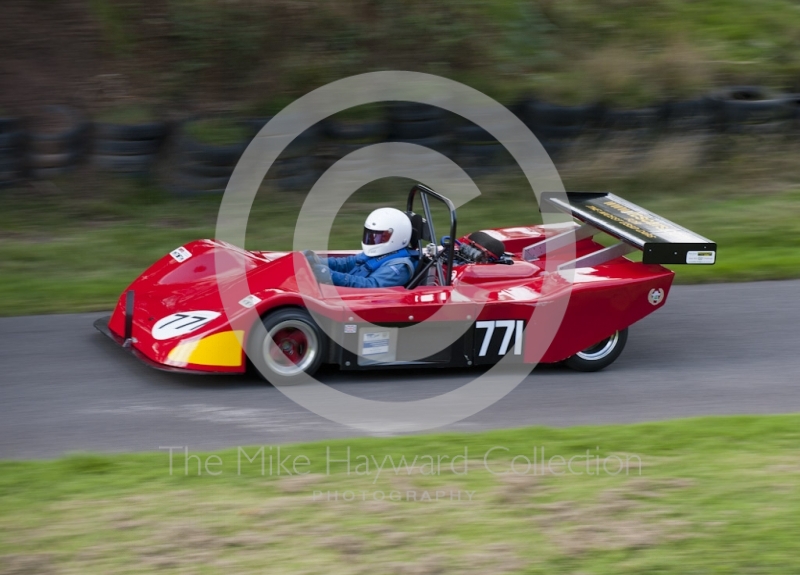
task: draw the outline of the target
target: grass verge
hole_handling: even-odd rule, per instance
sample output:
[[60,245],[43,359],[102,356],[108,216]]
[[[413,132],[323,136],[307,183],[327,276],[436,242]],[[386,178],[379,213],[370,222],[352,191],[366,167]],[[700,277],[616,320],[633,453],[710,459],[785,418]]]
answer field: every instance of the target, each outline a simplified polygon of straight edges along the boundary
[[264,472],[258,446],[207,453],[186,462],[183,449],[175,449],[171,476],[168,453],[102,456],[81,453],[51,462],[0,462],[0,572],[163,573],[263,572],[268,564],[270,573],[470,573],[796,573],[800,567],[795,535],[800,528],[800,467],[797,456],[800,416],[702,418],[647,424],[560,429],[532,428],[481,433],[343,440],[281,447],[279,467],[277,447],[264,446]]

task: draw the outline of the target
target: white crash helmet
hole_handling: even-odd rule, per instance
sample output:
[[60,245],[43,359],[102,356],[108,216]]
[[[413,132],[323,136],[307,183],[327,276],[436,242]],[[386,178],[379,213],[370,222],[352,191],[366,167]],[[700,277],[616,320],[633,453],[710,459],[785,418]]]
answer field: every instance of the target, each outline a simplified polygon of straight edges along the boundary
[[396,208],[381,208],[370,213],[365,222],[364,232],[362,240],[362,249],[365,254],[372,257],[381,256],[405,248],[410,242],[412,230],[411,222],[406,214]]

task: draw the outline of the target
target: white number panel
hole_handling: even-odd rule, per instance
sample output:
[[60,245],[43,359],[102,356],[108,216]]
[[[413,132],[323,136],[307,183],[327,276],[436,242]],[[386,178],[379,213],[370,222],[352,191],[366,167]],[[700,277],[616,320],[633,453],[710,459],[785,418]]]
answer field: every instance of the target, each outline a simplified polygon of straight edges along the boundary
[[507,355],[522,356],[523,350],[523,340],[524,320],[492,320],[490,321],[477,321],[475,325],[475,338],[474,342],[476,363],[495,363]]
[[164,340],[188,334],[193,332],[221,315],[219,312],[209,311],[190,311],[192,312],[175,313],[161,319],[156,322],[152,329],[152,335],[155,340]]

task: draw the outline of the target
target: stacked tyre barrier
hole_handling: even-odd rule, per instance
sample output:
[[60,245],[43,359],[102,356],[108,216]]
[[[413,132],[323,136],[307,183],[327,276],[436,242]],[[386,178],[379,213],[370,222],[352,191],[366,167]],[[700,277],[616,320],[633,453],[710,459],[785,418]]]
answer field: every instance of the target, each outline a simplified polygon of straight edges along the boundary
[[[324,149],[322,145],[323,126],[316,125],[307,129],[286,146],[270,168],[266,176],[265,181],[268,186],[279,191],[296,192],[308,192],[322,173],[322,159]],[[268,120],[261,120],[259,130]]]
[[455,160],[472,178],[492,174],[503,170],[514,161],[499,142],[480,126],[471,124],[457,127],[454,132],[455,146]]
[[[174,194],[188,196],[213,194],[220,195],[224,192],[235,168],[251,140],[269,120],[269,117],[240,121],[246,127],[247,137],[241,141],[225,145],[209,144],[193,138],[187,129],[188,122],[182,126],[176,137],[169,186]],[[286,147],[270,168],[266,176],[266,185],[282,191],[309,190],[319,176],[317,145],[319,138],[319,129],[312,127],[299,136]]]
[[340,120],[334,118],[324,122],[323,129],[326,145],[323,154],[323,165],[328,166],[362,147],[386,141],[389,133],[389,125],[385,118],[354,121]]
[[390,105],[388,109],[389,132],[388,137],[389,141],[410,143],[430,148],[448,156],[451,151],[451,129],[449,119],[443,109],[435,106],[415,103],[397,102]]
[[570,106],[560,106],[536,100],[529,100],[518,106],[522,120],[536,136],[550,155],[557,157],[567,150],[574,141],[599,125],[602,114],[601,108],[596,105]]
[[26,141],[26,135],[19,120],[12,118],[0,118],[0,187],[7,187],[15,184],[24,176],[24,153]]
[[662,115],[665,129],[670,132],[677,133],[683,133],[701,131],[709,129],[712,124],[712,117],[710,99],[705,97],[688,100],[673,100],[666,102],[662,105]]
[[343,160],[344,164],[340,166],[343,170],[359,171],[363,166],[361,162],[348,156],[361,148],[387,141],[389,127],[386,118],[382,116],[377,118],[356,120],[341,119],[336,117],[327,119],[323,124],[322,129],[323,139],[317,165],[318,171],[323,172],[338,162]]
[[174,160],[171,167],[170,188],[176,195],[191,195],[222,194],[226,188],[233,171],[241,156],[249,143],[249,139],[226,145],[218,145],[202,142],[192,137],[187,129],[192,120],[182,125],[176,138]]
[[792,127],[797,108],[793,96],[784,94],[776,94],[761,87],[741,86],[729,88],[715,92],[709,98],[713,113],[714,125],[718,131],[729,133],[774,133],[784,131]]
[[[228,145],[209,144],[190,136],[185,127],[199,118],[187,121],[173,138],[166,122],[136,124],[88,123],[81,112],[67,106],[48,106],[44,110],[50,124],[29,124],[16,118],[0,118],[0,186],[12,186],[27,177],[46,179],[70,171],[91,152],[91,163],[99,169],[126,174],[149,174],[167,147],[173,154],[165,164],[171,188],[177,194],[222,194],[247,144],[270,118],[241,121],[249,128],[236,135],[243,139]],[[600,105],[560,106],[529,97],[509,107],[531,130],[556,161],[579,139],[590,145],[603,145],[603,136],[630,139],[638,147],[641,140],[656,138],[664,133],[709,136],[713,134],[796,134],[800,125],[800,95],[777,93],[758,86],[732,86],[693,99],[670,101],[633,109],[608,108]],[[285,148],[266,174],[266,185],[277,190],[308,191],[325,169],[357,149],[380,142],[406,142],[433,149],[454,160],[473,176],[502,171],[514,161],[505,149],[482,128],[436,106],[406,102],[391,102],[370,120],[349,121],[337,116],[305,131]]]
[[94,131],[92,164],[100,170],[116,173],[139,176],[151,173],[158,158],[160,150],[168,132],[168,124],[161,120],[137,124],[94,123]]
[[652,106],[643,108],[629,109],[622,109],[610,108],[602,110],[600,123],[604,133],[619,136],[624,136],[629,138],[642,139],[651,138],[665,127],[664,106]]
[[31,130],[27,152],[27,164],[29,168],[31,177],[38,179],[47,179],[65,174],[75,169],[88,151],[90,141],[89,137],[91,125],[82,113],[68,106],[46,106],[43,111],[43,116],[50,122],[56,125],[56,129],[50,130],[43,128]]

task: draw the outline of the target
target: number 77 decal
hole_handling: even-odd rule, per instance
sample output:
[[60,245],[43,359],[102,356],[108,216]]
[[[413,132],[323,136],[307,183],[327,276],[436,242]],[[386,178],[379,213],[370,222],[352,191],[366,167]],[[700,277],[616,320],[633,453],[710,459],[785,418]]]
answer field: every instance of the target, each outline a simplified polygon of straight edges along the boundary
[[491,321],[480,321],[476,322],[476,329],[485,329],[484,337],[478,355],[480,357],[486,357],[494,332],[496,328],[503,328],[505,331],[498,351],[498,355],[505,355],[508,351],[512,336],[515,336],[514,341],[513,355],[522,355],[522,348],[523,330],[524,324],[523,320],[495,320]]

